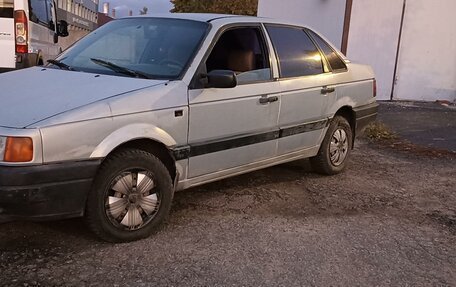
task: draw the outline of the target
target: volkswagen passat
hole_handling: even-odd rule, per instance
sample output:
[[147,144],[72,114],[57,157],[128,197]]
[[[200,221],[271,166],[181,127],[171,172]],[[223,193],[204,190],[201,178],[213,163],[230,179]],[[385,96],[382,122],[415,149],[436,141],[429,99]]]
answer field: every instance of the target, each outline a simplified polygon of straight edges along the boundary
[[344,170],[356,135],[376,116],[375,81],[371,67],[352,63],[318,33],[302,26],[262,18],[206,14],[169,14],[162,16],[130,17],[110,22],[90,34],[43,67],[36,67],[0,75],[0,215],[4,220],[25,219],[37,220],[85,216],[90,227],[101,239],[114,242],[130,241],[146,237],[168,216],[175,191],[297,159],[309,158],[316,173],[335,174]]

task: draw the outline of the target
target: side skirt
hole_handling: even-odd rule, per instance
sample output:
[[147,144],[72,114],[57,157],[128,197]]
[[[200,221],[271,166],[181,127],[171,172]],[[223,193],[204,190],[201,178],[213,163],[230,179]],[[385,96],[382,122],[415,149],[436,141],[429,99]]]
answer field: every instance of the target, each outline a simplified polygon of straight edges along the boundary
[[248,164],[243,166],[232,168],[201,176],[193,178],[180,181],[177,185],[176,191],[186,189],[230,177],[246,173],[257,170],[276,165],[300,159],[315,156],[318,152],[320,146],[315,146],[310,148],[309,148],[290,153],[276,157]]

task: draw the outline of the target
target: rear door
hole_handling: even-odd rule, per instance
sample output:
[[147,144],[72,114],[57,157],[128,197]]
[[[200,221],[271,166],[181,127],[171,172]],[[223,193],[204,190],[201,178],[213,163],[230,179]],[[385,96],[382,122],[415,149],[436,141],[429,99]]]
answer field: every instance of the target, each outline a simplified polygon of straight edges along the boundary
[[0,0],[0,68],[15,68],[15,50],[14,27],[14,0]]
[[312,156],[316,152],[326,129],[328,122],[328,118],[325,114],[328,104],[328,95],[335,93],[332,87],[325,91],[330,75],[320,52],[314,43],[305,32],[303,28],[288,26],[266,24],[267,31],[274,46],[279,62],[280,82],[282,93],[280,113],[278,122],[281,133],[278,145],[278,155],[285,154],[306,149],[310,150],[308,156]]

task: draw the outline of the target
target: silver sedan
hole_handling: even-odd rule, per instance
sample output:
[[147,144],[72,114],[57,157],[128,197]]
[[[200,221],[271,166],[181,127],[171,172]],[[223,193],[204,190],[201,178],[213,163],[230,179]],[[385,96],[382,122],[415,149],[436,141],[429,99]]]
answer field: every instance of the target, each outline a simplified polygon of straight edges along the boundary
[[113,242],[131,241],[149,236],[169,213],[174,192],[213,181],[301,158],[309,158],[315,171],[326,174],[340,173],[345,169],[355,137],[377,114],[375,77],[370,67],[352,63],[323,37],[310,29],[291,23],[262,18],[207,14],[170,14],[163,16],[130,17],[113,21],[91,33],[43,67],[36,67],[0,75],[0,201],[0,217],[5,220],[22,219],[35,220],[85,216],[91,229],[102,239]]

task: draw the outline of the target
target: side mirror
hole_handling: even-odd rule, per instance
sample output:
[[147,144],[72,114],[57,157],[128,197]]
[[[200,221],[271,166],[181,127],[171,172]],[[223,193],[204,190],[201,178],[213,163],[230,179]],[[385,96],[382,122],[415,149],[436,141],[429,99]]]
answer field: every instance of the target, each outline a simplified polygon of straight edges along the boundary
[[57,36],[63,37],[67,37],[69,35],[68,28],[68,23],[64,20],[60,20],[57,25]]
[[230,70],[213,70],[207,74],[208,83],[207,87],[218,88],[232,88],[236,86],[237,85],[237,81],[236,76],[234,72]]

